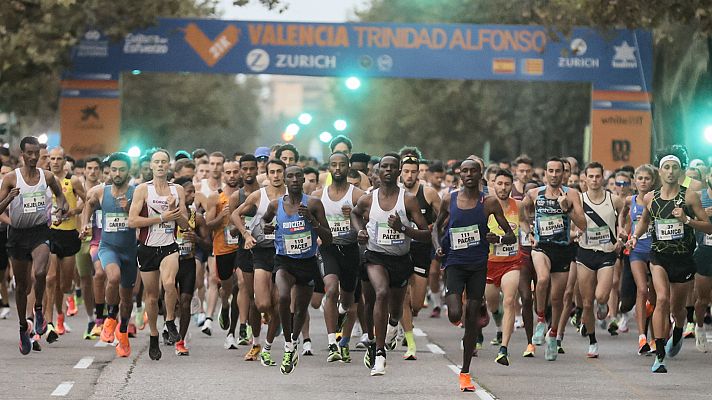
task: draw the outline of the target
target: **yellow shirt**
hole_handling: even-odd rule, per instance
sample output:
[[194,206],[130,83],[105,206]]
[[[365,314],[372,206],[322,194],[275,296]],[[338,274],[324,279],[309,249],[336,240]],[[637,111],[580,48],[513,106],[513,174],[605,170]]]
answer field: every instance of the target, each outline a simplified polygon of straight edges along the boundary
[[[60,184],[70,210],[77,208],[77,197],[71,182],[71,176],[64,177],[60,183]],[[50,229],[65,230],[77,230],[77,225],[76,218],[72,217],[62,221],[59,225],[52,224]],[[57,209],[56,197],[53,194],[53,211]],[[53,213],[52,218],[54,223],[56,217],[54,213]]]

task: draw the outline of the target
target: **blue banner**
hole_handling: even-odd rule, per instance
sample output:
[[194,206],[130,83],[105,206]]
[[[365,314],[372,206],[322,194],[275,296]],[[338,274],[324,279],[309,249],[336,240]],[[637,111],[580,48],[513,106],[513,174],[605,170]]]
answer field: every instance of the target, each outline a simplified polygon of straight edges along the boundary
[[157,26],[127,35],[121,42],[112,43],[98,31],[88,30],[72,52],[73,70],[66,74],[65,79],[117,78],[122,71],[271,74],[343,77],[353,75],[361,77],[592,82],[596,89],[651,92],[652,68],[652,36],[650,32],[639,30],[617,30],[604,33],[588,28],[575,29],[569,38],[552,39],[544,27],[532,26],[441,24],[353,23],[336,24],[212,20],[200,19],[160,19]]

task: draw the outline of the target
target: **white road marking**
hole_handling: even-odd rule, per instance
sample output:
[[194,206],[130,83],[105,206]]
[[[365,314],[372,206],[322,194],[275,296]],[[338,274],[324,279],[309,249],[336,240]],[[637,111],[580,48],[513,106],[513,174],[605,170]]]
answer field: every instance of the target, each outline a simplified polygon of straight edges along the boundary
[[51,393],[51,397],[52,396],[62,397],[67,395],[73,387],[74,383],[73,381],[66,381],[68,382],[63,382],[57,386],[57,388]]
[[460,371],[461,371],[461,367],[453,364],[448,365],[448,366],[455,374],[459,375]]
[[414,328],[413,331],[414,335],[418,337],[426,337],[427,335],[425,332],[418,328]]
[[107,347],[112,344],[105,342],[104,342],[100,340],[95,343],[94,347]]
[[81,359],[79,361],[74,367],[76,369],[85,369],[89,367],[93,362],[94,361],[94,357],[93,356],[89,356]]
[[427,346],[430,351],[434,354],[446,354],[444,350],[437,345],[432,343],[428,343]]

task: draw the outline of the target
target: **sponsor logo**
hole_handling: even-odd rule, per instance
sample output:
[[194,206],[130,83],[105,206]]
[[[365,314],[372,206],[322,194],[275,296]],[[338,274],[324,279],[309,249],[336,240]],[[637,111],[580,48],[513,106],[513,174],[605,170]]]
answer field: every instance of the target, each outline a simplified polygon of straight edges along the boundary
[[89,30],[84,34],[83,39],[79,43],[77,47],[77,57],[108,57],[108,41],[104,40],[99,40],[101,36],[100,32],[96,30]]
[[86,40],[97,40],[100,38],[101,34],[96,30],[90,30],[85,33],[84,38]]
[[598,58],[588,57],[583,57],[587,51],[587,43],[582,38],[574,38],[570,44],[570,48],[571,52],[574,57],[558,57],[558,68],[599,68],[600,64],[600,60]]
[[636,47],[628,45],[627,41],[623,41],[620,46],[614,46],[615,54],[612,60],[612,68],[624,68],[626,69],[637,68],[637,61],[635,53]]
[[515,74],[516,70],[516,64],[514,58],[495,58],[492,62],[492,69],[494,74]]
[[614,161],[623,161],[627,162],[630,158],[631,149],[631,145],[630,141],[626,140],[612,140],[612,157]]
[[392,69],[393,65],[393,61],[391,56],[387,55],[382,55],[378,57],[377,61],[378,69],[381,71],[389,71]]
[[539,76],[543,75],[544,71],[544,60],[539,58],[527,58],[522,61],[522,72],[526,75],[535,75]]
[[138,33],[140,34],[128,34],[125,39],[123,50],[124,54],[151,54],[160,55],[168,53],[168,38],[157,35],[147,35]]
[[578,38],[574,38],[570,44],[570,48],[574,55],[578,57],[584,56],[587,50],[587,44],[584,39]]
[[270,58],[268,53],[261,49],[253,49],[247,54],[246,59],[246,64],[252,71],[257,72],[261,72],[265,70],[269,67],[270,62]]
[[286,68],[295,69],[299,68],[308,69],[336,69],[336,56],[324,55],[285,54],[276,54],[275,68]]
[[359,57],[359,64],[362,68],[366,69],[370,69],[373,65],[373,60],[370,56],[366,55],[363,55]]
[[209,67],[213,66],[218,62],[238,43],[240,34],[240,29],[230,23],[215,39],[209,39],[199,27],[193,23],[189,23],[184,30],[186,41]]
[[601,118],[601,122],[605,125],[606,124],[623,125],[643,125],[643,116],[628,116],[628,117],[617,115],[610,116],[603,118]]
[[282,229],[292,232],[303,230],[306,226],[306,225],[304,220],[298,220],[294,221],[282,222]]
[[82,114],[80,118],[82,121],[86,121],[92,118],[98,120],[100,119],[97,110],[98,106],[96,105],[87,105],[87,106],[83,108],[80,110],[81,114]]

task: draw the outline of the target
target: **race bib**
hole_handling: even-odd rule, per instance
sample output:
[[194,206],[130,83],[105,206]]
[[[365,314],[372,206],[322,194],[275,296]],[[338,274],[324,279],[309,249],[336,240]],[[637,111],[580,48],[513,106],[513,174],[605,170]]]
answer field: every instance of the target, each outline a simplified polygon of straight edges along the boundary
[[607,225],[602,227],[588,227],[586,231],[586,240],[588,244],[600,244],[598,245],[609,243],[611,242],[610,234],[610,230]]
[[712,234],[705,234],[704,238],[704,242],[703,242],[705,246],[712,246]]
[[481,239],[478,225],[472,225],[472,226],[452,228],[450,229],[451,241],[451,246],[453,250],[467,249],[466,248],[479,245]]
[[350,220],[345,218],[343,215],[335,215],[331,216],[327,216],[327,220],[333,236],[340,237],[347,236],[350,232],[351,229],[350,224]]
[[494,247],[495,252],[495,256],[503,257],[507,257],[516,256],[519,252],[518,243],[514,242],[516,243],[510,244],[495,244]]
[[192,254],[193,250],[193,244],[191,241],[187,241],[183,239],[182,235],[180,235],[176,238],[176,242],[179,248],[179,255],[182,256],[188,256]]
[[239,236],[233,236],[230,232],[230,230],[235,226],[229,225],[224,228],[224,239],[227,245],[237,245],[239,242]]
[[521,243],[522,246],[526,246],[530,247],[532,244],[531,245],[530,235],[520,230],[520,234],[519,236]]
[[539,232],[541,236],[546,237],[552,236],[563,233],[565,228],[563,218],[561,215],[554,215],[550,216],[544,216],[540,217],[539,222]]
[[308,231],[306,232],[291,234],[284,234],[285,250],[287,255],[298,255],[306,253],[311,249],[312,245],[312,241],[311,232]]
[[377,238],[377,244],[382,245],[399,245],[405,243],[405,235],[390,228],[387,223],[377,223],[377,230],[376,234]]
[[[151,226],[151,232],[155,234],[170,234],[174,232],[175,225],[173,221],[165,221]],[[107,214],[107,225],[109,220],[108,217],[108,212]]]
[[98,229],[102,229],[103,225],[103,211],[101,210],[96,210],[93,216],[92,217],[94,221],[94,224]]
[[684,235],[684,226],[682,222],[676,219],[659,219],[655,221],[656,236],[658,240],[664,241],[668,241],[673,240],[682,239]]
[[22,205],[24,214],[38,212],[46,210],[46,192],[31,192],[29,193],[22,193]]
[[106,213],[106,223],[104,229],[105,232],[124,232],[128,230],[128,215],[125,213]]

